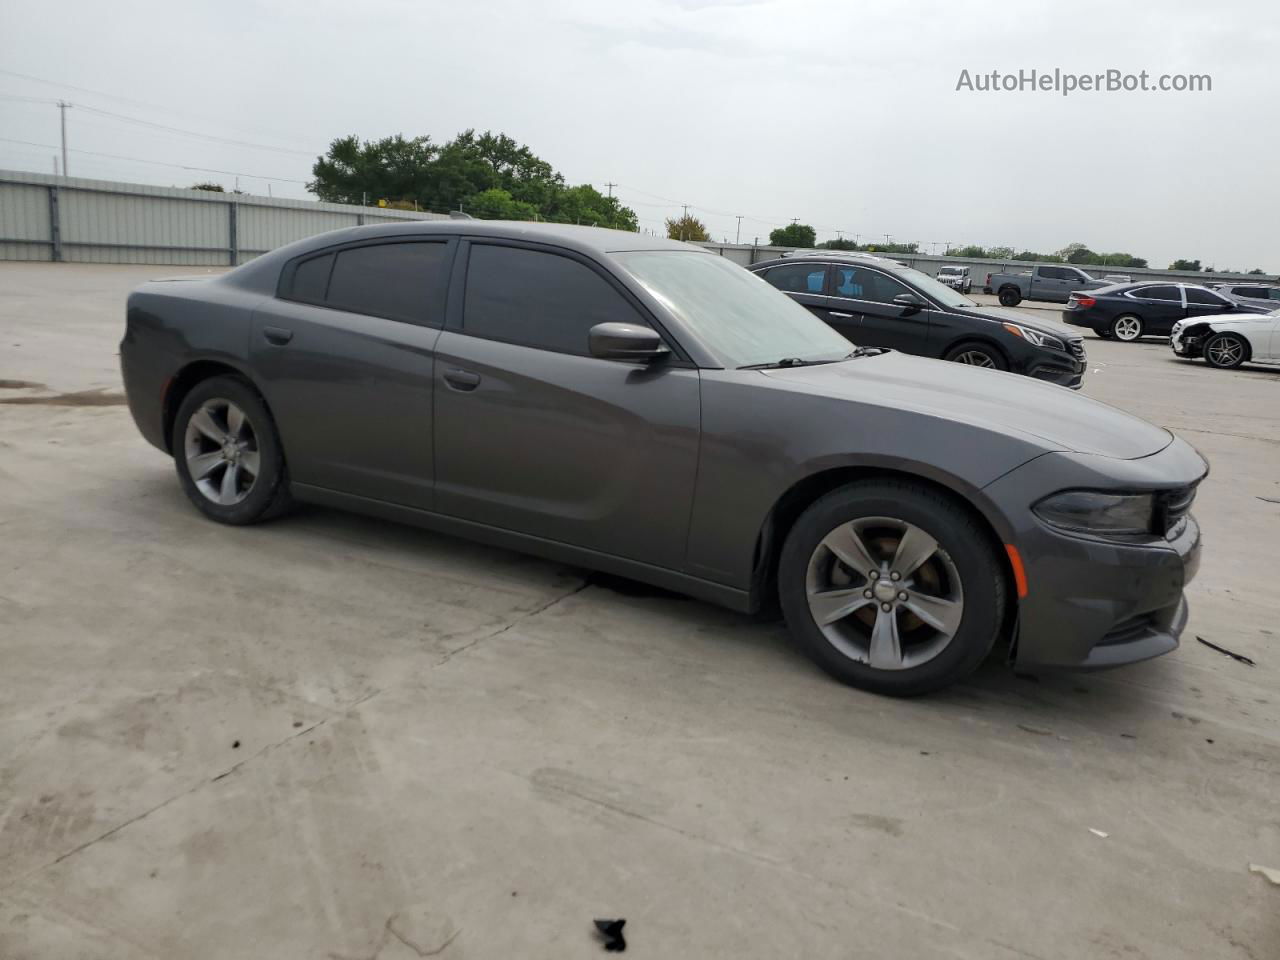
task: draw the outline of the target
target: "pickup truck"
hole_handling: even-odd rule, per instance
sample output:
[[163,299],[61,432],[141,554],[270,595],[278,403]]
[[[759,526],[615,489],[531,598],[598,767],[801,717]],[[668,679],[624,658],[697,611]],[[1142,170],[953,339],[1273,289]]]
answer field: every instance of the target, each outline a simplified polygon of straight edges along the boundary
[[1078,268],[1071,266],[1037,266],[1026,272],[987,274],[984,286],[984,293],[996,293],[1002,306],[1015,307],[1024,299],[1063,302],[1068,300],[1072,292],[1099,288],[1108,284],[1091,276]]

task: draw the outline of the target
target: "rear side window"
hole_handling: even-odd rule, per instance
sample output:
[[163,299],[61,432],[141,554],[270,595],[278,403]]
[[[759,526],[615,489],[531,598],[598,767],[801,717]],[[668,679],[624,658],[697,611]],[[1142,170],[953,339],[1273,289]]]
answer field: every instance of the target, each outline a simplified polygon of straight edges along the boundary
[[614,287],[588,266],[564,256],[530,249],[472,243],[468,265],[462,333],[556,352],[588,356],[588,331],[597,324],[611,322],[650,325]]
[[441,326],[440,312],[447,280],[446,259],[448,248],[445,243],[406,242],[362,246],[340,250],[336,254],[325,300],[325,305],[338,309],[412,323]]
[[826,276],[826,265],[801,263],[775,267],[765,272],[764,277],[769,284],[784,292],[823,295]]
[[1146,299],[1172,301],[1182,301],[1177,287],[1170,285],[1159,285],[1140,288],[1134,292],[1134,296]]
[[297,266],[293,277],[291,299],[320,303],[325,299],[334,256],[330,253],[304,261]]
[[1185,287],[1188,302],[1196,304],[1222,306],[1226,306],[1228,301],[1206,289],[1194,287]]

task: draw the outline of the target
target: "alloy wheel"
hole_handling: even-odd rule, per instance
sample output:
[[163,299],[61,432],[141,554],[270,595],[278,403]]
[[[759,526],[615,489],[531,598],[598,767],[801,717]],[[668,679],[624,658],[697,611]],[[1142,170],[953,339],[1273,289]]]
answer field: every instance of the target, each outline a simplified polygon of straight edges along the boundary
[[813,551],[806,573],[806,592],[809,611],[817,627],[834,647],[850,659],[884,670],[905,670],[932,660],[948,646],[959,629],[965,608],[959,572],[953,560],[928,532],[911,523],[893,518],[869,517],[842,524],[828,533]]
[[954,362],[988,368],[993,368],[996,366],[992,357],[986,352],[979,350],[967,350],[953,357]]
[[1206,348],[1207,357],[1213,365],[1221,367],[1230,367],[1236,365],[1243,361],[1244,348],[1242,343],[1234,337],[1220,336],[1211,341]]
[[257,480],[260,470],[260,456],[256,432],[241,408],[227,399],[213,398],[204,402],[188,420],[184,441],[185,462],[192,481],[204,497],[221,506],[231,506],[242,502],[249,494]]
[[1142,331],[1142,323],[1137,317],[1125,316],[1116,320],[1113,331],[1117,339],[1128,342],[1138,339]]

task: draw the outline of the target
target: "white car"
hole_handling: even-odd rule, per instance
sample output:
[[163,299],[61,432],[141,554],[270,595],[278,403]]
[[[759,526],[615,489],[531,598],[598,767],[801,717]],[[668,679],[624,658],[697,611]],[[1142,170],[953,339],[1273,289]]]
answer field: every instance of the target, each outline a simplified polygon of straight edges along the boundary
[[1209,365],[1223,369],[1232,369],[1247,361],[1261,363],[1280,363],[1280,309],[1264,314],[1226,314],[1185,319],[1177,322],[1172,329],[1171,344],[1176,356],[1188,359],[1202,356]]

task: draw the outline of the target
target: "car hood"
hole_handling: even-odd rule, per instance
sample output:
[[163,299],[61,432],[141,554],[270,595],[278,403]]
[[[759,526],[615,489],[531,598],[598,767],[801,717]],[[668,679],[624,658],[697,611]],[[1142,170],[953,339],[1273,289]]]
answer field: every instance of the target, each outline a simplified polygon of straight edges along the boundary
[[1190,318],[1179,322],[1180,327],[1185,328],[1199,323],[1210,322],[1216,326],[1233,325],[1254,325],[1264,323],[1274,323],[1278,318],[1269,313],[1246,313],[1233,311]]
[[947,308],[952,312],[1004,322],[1015,323],[1042,332],[1066,339],[1079,339],[1079,332],[1056,320],[1042,315],[1012,308],[978,306],[974,307]]
[[1047,451],[1065,451],[1134,460],[1157,452],[1173,441],[1170,432],[1125,412],[1062,387],[1014,374],[890,352],[830,364],[772,369],[761,372],[796,389],[873,406],[886,406],[1031,439]]

